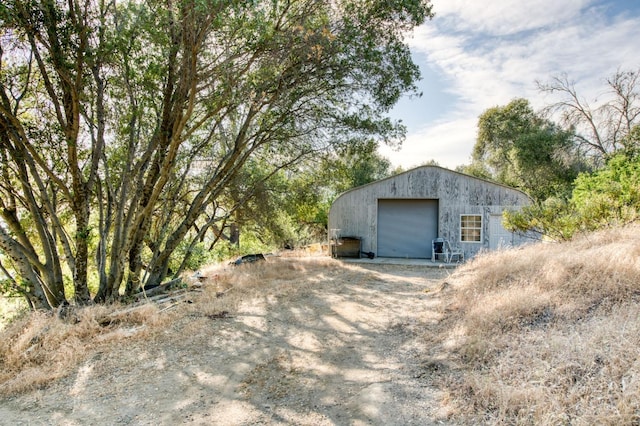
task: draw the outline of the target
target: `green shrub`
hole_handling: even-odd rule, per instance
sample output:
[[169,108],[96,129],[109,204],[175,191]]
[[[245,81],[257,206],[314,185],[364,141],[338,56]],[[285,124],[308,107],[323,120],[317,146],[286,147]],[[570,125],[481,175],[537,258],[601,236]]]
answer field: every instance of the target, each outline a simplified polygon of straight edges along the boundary
[[506,212],[505,217],[505,225],[513,231],[530,232],[537,232],[550,239],[558,241],[571,239],[577,232],[592,231],[633,222],[640,218],[640,155],[631,155],[619,154],[611,158],[603,168],[595,172],[580,174],[576,180],[571,199],[567,200],[552,198],[541,203],[526,207],[518,212]]

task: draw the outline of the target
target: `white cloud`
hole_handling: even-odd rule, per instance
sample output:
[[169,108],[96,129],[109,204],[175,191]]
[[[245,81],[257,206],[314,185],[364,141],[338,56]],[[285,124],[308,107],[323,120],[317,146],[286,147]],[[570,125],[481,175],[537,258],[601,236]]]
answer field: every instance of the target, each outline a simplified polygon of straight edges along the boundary
[[[434,159],[439,165],[452,169],[463,164],[468,164],[475,139],[477,118],[460,118],[452,120],[443,121],[432,126],[423,128],[419,131],[408,136],[400,151],[395,151],[385,146],[380,148],[380,153],[391,160],[394,166],[400,165],[404,168],[408,169],[422,165]],[[460,154],[466,152],[466,157]]]
[[452,25],[454,30],[480,32],[492,35],[501,36],[513,34],[567,21],[571,19],[594,0],[539,0],[535,1],[507,0],[477,1],[471,2],[467,0],[433,0],[437,20],[440,15]]
[[[640,31],[640,16],[606,16],[606,9],[593,0],[540,0],[535,2],[516,0],[493,0],[489,2],[471,2],[467,0],[434,0],[436,18],[416,29],[409,43],[412,49],[427,58],[427,66],[438,71],[448,86],[441,90],[454,98],[453,107],[437,123],[425,122],[423,128],[411,130],[401,152],[388,155],[395,164],[417,166],[432,158],[448,168],[468,162],[475,138],[477,118],[487,108],[505,104],[517,97],[528,98],[536,109],[552,101],[537,90],[536,81],[545,82],[556,76],[566,75],[575,82],[579,92],[590,100],[605,90],[605,80],[619,69],[637,69],[640,65],[640,45],[637,41]],[[428,92],[422,102],[429,102]]]

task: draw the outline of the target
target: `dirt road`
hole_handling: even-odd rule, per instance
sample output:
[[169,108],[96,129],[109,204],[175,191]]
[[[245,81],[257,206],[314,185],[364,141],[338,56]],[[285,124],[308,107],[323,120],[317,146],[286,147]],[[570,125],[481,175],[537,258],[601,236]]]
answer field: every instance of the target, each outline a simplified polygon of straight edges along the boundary
[[312,276],[299,277],[304,290],[259,293],[239,306],[236,312],[218,316],[199,314],[197,310],[177,318],[172,326],[148,339],[127,341],[106,351],[91,354],[73,374],[43,390],[0,401],[0,423],[10,425],[172,425],[181,424],[226,425],[283,424],[316,425],[416,425],[441,424],[437,392],[429,386],[427,373],[420,363],[420,353],[424,348],[420,336],[422,328],[438,319],[437,301],[432,292],[448,271],[415,266],[373,265],[349,265],[313,271]]

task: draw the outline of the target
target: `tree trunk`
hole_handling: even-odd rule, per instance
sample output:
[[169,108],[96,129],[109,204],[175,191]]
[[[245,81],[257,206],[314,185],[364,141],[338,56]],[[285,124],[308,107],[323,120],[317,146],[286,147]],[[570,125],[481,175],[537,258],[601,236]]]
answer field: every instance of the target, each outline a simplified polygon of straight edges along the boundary
[[241,246],[240,245],[240,230],[238,225],[237,222],[234,222],[230,224],[230,235],[229,242],[237,247]]
[[88,222],[89,214],[89,208],[82,208],[76,217],[76,236],[75,240],[76,244],[75,264],[75,268],[73,277],[76,303],[80,305],[85,305],[91,302],[91,298],[88,287],[87,280],[89,254],[88,245],[90,234]]
[[129,254],[128,273],[125,291],[125,295],[129,296],[139,291],[141,286],[142,262],[141,251],[143,245],[141,241],[137,241],[130,250]]
[[0,227],[0,246],[8,257],[10,258],[17,269],[22,280],[26,285],[24,291],[24,295],[35,309],[49,309],[57,307],[58,303],[62,303],[51,292],[47,298],[47,288],[33,268],[32,263],[27,256],[15,241],[11,239],[9,235],[5,233],[2,227]]

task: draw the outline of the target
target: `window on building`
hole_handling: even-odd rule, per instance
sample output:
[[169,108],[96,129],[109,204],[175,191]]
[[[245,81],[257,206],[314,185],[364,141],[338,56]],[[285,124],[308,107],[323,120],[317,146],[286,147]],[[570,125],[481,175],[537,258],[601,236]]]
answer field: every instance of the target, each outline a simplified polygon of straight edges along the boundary
[[461,215],[460,230],[460,241],[465,242],[482,242],[482,215]]

